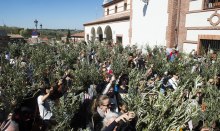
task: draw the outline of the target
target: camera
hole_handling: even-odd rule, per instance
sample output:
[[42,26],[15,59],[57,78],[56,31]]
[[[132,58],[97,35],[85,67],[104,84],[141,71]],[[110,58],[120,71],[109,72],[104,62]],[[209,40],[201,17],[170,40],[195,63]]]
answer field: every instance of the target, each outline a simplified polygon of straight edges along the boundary
[[113,104],[112,102],[111,105],[110,110],[114,112],[115,106],[114,102]]

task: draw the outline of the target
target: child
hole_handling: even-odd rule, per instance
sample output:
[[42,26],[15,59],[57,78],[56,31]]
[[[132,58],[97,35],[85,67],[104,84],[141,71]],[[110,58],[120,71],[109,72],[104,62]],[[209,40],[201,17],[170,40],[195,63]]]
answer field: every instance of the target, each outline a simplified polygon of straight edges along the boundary
[[[119,123],[118,130],[121,131],[121,130],[126,131],[136,131],[135,127],[136,125],[136,121],[137,120],[133,119],[130,121],[125,122],[121,120]],[[119,108],[121,111],[118,113],[119,117],[124,114],[128,112],[129,113],[126,107],[127,103],[125,103],[121,101],[118,102]]]
[[118,102],[118,106],[120,110],[121,111],[117,114],[120,116],[123,115],[123,114],[128,112],[126,108],[126,105],[121,101]]

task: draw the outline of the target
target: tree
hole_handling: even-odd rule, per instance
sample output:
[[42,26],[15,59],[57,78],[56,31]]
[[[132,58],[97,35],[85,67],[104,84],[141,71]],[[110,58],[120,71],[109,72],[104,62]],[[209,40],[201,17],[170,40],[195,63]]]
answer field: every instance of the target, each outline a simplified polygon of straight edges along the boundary
[[20,35],[24,37],[24,39],[27,39],[29,35],[28,36],[28,31],[26,30],[20,30]]
[[26,32],[27,30],[27,36],[28,38],[32,36],[31,32],[35,29],[28,29],[27,27]]
[[62,34],[57,33],[57,40],[61,40]]
[[66,40],[66,44],[70,44],[69,39],[70,38],[71,38],[70,34],[70,30],[68,28],[68,32]]

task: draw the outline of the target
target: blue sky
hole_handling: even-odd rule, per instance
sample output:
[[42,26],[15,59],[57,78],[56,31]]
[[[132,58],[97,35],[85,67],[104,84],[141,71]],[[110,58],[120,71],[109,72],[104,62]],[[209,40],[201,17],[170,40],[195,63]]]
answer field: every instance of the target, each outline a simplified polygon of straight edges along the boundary
[[34,20],[37,19],[38,21],[38,29],[41,22],[43,26],[43,28],[52,29],[84,29],[83,24],[91,21],[96,19],[96,12],[98,14],[97,19],[103,17],[103,10],[102,5],[104,0],[0,0],[0,26],[3,26],[3,21],[8,26],[14,26],[26,28],[35,28]]

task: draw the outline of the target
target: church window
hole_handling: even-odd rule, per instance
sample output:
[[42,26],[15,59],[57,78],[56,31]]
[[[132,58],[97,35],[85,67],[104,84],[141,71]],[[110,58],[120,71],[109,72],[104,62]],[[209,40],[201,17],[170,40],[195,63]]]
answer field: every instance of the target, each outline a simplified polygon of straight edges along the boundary
[[115,6],[115,13],[117,13],[117,6]]
[[127,10],[127,3],[125,3],[124,6],[124,10]]
[[205,0],[204,3],[204,8],[219,8],[220,6],[220,0]]
[[89,40],[89,35],[87,35],[87,40]]
[[109,15],[109,9],[107,9],[107,15]]

